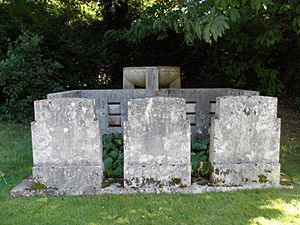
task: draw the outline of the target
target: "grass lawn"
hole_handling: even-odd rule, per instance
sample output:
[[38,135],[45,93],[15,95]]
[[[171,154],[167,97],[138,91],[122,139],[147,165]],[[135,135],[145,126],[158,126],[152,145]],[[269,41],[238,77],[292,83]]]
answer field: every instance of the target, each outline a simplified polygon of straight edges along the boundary
[[[21,225],[26,224],[30,225],[37,224],[142,224],[262,224],[300,224],[300,136],[298,132],[284,132],[282,140],[281,155],[282,172],[292,177],[296,184],[294,189],[277,189],[242,191],[223,193],[211,193],[195,195],[181,195],[177,194],[171,195],[113,195],[78,197],[35,197],[29,198],[21,197],[15,198],[9,196],[9,190],[31,174],[32,160],[30,133],[30,128],[22,125],[11,125],[0,123],[0,224],[14,224]],[[288,122],[283,119],[284,129]]]

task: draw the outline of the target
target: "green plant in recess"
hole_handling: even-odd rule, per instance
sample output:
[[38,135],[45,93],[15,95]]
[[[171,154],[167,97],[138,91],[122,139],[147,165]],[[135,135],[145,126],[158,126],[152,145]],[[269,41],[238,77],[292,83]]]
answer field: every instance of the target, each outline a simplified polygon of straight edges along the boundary
[[192,172],[192,176],[204,176],[209,174],[211,168],[211,164],[208,159],[209,155],[208,148],[209,150],[209,139],[200,140],[194,139],[192,139],[191,142],[191,156]]
[[114,177],[115,178],[122,178],[123,176],[123,164],[124,160],[123,151],[123,138],[121,133],[118,133],[114,134],[104,134],[102,138],[103,146],[103,160],[105,168],[104,173],[105,177],[110,178]]
[[[121,133],[116,133],[114,134],[107,134],[103,135],[102,139],[103,145],[103,160],[105,169],[104,174],[106,178],[123,178],[123,166],[124,162],[123,147],[123,137]],[[191,156],[192,172],[192,176],[207,176],[211,168],[211,164],[208,160],[209,152],[208,153],[209,145],[209,139],[200,140],[192,139],[191,142]]]

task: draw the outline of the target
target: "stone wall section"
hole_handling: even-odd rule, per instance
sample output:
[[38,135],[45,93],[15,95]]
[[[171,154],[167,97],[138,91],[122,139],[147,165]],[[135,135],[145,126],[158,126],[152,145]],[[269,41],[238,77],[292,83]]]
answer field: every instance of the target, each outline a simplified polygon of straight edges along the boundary
[[279,184],[280,172],[279,156],[280,142],[280,120],[277,116],[277,98],[261,96],[228,96],[224,97],[218,97],[216,103],[216,110],[214,118],[212,120],[210,144],[210,160],[213,166],[213,172],[211,176],[212,183],[217,186],[237,186],[249,183],[264,183]]
[[57,98],[45,100],[34,101],[35,121],[31,124],[32,134],[33,162],[33,176],[35,180],[49,187],[58,189],[69,195],[75,195],[94,194],[101,188],[102,176],[102,147],[100,127],[99,122],[96,118],[95,107],[95,100],[79,98]]
[[128,101],[128,120],[124,124],[124,183],[125,187],[142,187],[153,186],[157,187],[170,186],[189,186],[191,182],[190,147],[190,124],[186,118],[185,109],[185,100],[177,98],[155,97],[150,98],[136,99]]
[[96,90],[83,90],[71,91],[49,94],[47,99],[79,97],[91,99],[95,99],[96,103],[96,111],[97,117],[101,124],[101,130],[103,134],[115,133],[119,133],[123,132],[123,127],[124,122],[127,118],[128,113],[127,102],[131,99],[159,96],[163,97],[184,98],[186,101],[186,110],[187,118],[190,122],[192,136],[198,138],[204,138],[209,136],[210,132],[210,122],[215,112],[216,97],[232,95],[234,96],[247,95],[247,96],[254,95],[259,95],[259,92],[255,91],[224,88],[202,88],[200,89],[161,89],[157,90],[137,89],[132,89]]

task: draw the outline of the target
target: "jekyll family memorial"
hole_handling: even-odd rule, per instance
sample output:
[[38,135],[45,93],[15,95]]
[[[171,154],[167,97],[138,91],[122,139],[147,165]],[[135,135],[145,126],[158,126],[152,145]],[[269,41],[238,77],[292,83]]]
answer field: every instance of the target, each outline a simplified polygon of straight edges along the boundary
[[[244,187],[271,185],[279,185],[280,170],[279,157],[280,135],[280,121],[277,117],[277,98],[260,96],[258,92],[238,89],[181,89],[180,74],[180,69],[176,67],[129,67],[123,69],[123,89],[105,90],[78,90],[49,94],[46,100],[35,101],[35,120],[32,124],[32,141],[34,166],[31,181],[41,183],[46,189],[43,193],[52,193],[70,195],[84,195],[108,193],[102,186],[104,164],[102,160],[102,147],[101,138],[103,134],[116,133],[124,133],[124,187],[120,187],[119,193],[131,193],[130,190],[161,189],[174,187],[175,192],[183,192],[191,187],[191,137],[198,138],[205,138],[210,137],[210,145],[209,156],[212,166],[211,179],[211,185],[215,187],[223,186],[230,187]],[[11,195],[33,195],[24,183],[11,190]],[[37,195],[40,193],[31,191]]]

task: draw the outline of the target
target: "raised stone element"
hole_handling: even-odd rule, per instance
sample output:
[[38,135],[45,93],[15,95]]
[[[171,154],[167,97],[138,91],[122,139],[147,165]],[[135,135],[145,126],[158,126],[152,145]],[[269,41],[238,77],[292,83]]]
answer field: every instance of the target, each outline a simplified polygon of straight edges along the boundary
[[181,88],[180,67],[158,66],[160,67],[127,67],[123,68],[123,89],[134,89],[135,87],[144,88],[152,90],[157,90],[160,88]]
[[152,98],[135,99],[128,102],[128,120],[124,124],[124,183],[125,187],[133,187],[154,186],[158,187],[179,185],[180,186],[189,186],[191,182],[190,147],[190,124],[186,118],[185,107],[185,99],[161,97],[156,97]]
[[216,103],[215,115],[212,120],[211,131],[210,154],[210,160],[213,166],[213,172],[211,176],[212,183],[217,186],[237,186],[249,183],[265,183],[278,184],[280,176],[279,151],[280,145],[280,120],[277,116],[277,98],[260,96],[227,96],[217,98]]
[[123,123],[127,118],[127,101],[132,99],[159,96],[164,97],[184,98],[186,101],[186,109],[187,117],[191,125],[191,132],[193,137],[201,138],[205,138],[209,136],[210,118],[214,115],[216,98],[217,97],[233,95],[233,96],[248,95],[257,95],[260,93],[256,91],[241,90],[239,89],[215,88],[209,89],[161,89],[157,91],[142,89],[129,89],[121,90],[123,89],[105,90],[90,90],[72,91],[48,94],[47,98],[49,99],[78,97],[91,99],[95,99],[96,103],[96,111],[97,117],[100,122],[102,134],[115,133],[119,133],[123,132]]
[[96,119],[95,104],[95,100],[78,98],[56,98],[58,99],[35,101],[34,105],[35,111],[35,122],[32,123],[32,136],[33,158],[34,167],[33,168],[33,178],[37,181],[51,188],[56,188],[68,195],[75,195],[94,194],[101,188],[102,176],[102,146],[100,128],[99,122]]

